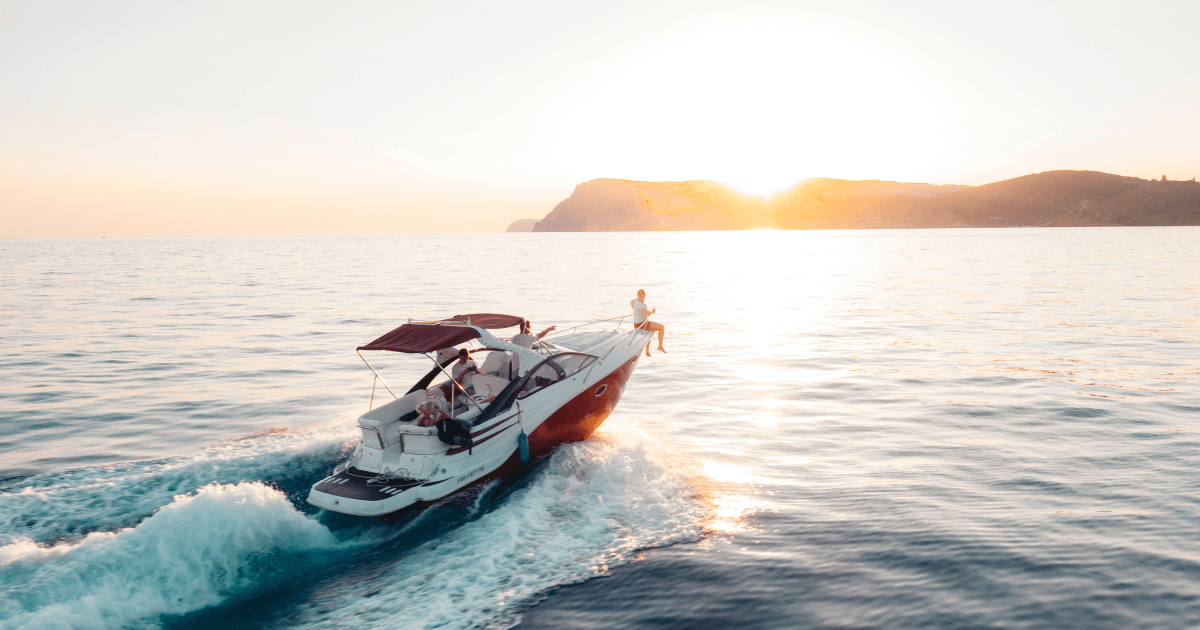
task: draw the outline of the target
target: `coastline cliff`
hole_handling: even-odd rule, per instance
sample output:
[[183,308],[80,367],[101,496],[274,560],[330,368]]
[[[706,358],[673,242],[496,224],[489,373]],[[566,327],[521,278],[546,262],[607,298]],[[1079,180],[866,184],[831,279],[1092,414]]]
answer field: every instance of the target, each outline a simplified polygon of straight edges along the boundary
[[777,229],[937,228],[962,227],[1173,225],[1200,225],[1200,182],[1149,180],[1090,171],[1050,171],[974,187],[866,180],[862,181],[814,178],[770,199],[747,197],[711,181],[650,182],[616,179],[595,179],[578,185],[572,194],[532,227],[534,232]]
[[515,232],[531,232],[538,221],[537,219],[518,219],[509,224],[505,231],[510,233]]
[[692,230],[728,230],[773,227],[773,221],[765,200],[743,197],[714,182],[704,181],[664,182],[647,182],[617,179],[595,179],[578,185],[571,196],[559,204],[533,227],[535,232]]

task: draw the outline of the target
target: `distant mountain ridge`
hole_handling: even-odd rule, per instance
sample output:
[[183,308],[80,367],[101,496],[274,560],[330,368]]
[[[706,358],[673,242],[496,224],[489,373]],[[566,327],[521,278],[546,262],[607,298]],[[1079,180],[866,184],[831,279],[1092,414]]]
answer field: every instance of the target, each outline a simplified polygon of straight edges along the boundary
[[825,178],[811,178],[787,192],[769,199],[746,197],[712,181],[649,182],[615,179],[595,179],[578,185],[571,196],[559,204],[532,228],[534,232],[583,231],[719,230],[768,228],[785,229],[929,228],[960,227],[1170,225],[1200,225],[1200,182],[1149,180],[1090,171],[1050,171],[980,186],[937,185],[873,180],[856,181]]
[[743,197],[717,183],[708,181],[650,182],[616,179],[595,179],[578,185],[570,198],[560,203],[533,228],[536,232],[582,231],[715,230],[748,229],[773,226],[773,220],[763,200]]

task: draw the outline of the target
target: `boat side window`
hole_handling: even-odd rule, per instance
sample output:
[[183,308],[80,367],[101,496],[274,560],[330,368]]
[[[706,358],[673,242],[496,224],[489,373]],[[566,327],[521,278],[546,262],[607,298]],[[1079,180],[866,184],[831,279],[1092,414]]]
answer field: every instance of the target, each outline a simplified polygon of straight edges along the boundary
[[517,395],[517,399],[522,399],[553,384],[570,377],[582,370],[596,360],[594,356],[575,353],[564,353],[552,357],[546,360],[536,368],[529,375],[525,384]]

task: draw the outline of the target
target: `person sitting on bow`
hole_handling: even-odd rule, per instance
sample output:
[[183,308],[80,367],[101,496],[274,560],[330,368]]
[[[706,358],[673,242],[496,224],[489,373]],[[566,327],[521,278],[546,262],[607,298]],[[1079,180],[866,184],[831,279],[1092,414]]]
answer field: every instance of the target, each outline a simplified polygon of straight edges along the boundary
[[[639,289],[637,293],[636,299],[630,301],[634,316],[634,327],[657,333],[658,337],[658,345],[657,350],[664,353],[667,352],[663,346],[663,339],[665,331],[665,327],[661,324],[648,320],[649,316],[657,312],[657,308],[651,309],[645,304],[646,294],[645,290]],[[648,341],[645,350],[646,356],[651,356],[650,351],[650,341]]]

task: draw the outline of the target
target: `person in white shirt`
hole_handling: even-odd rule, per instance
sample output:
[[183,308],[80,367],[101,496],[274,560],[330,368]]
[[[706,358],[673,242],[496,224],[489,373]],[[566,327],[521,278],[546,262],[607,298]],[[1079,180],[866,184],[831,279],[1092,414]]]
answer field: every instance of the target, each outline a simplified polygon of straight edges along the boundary
[[[637,298],[631,301],[631,305],[634,313],[634,322],[635,328],[641,328],[649,331],[658,333],[658,350],[665,353],[667,352],[663,346],[663,339],[665,332],[665,327],[661,324],[649,320],[648,317],[656,312],[657,309],[648,309],[645,303],[646,291],[639,289],[637,293]],[[648,342],[646,348],[646,356],[651,356],[650,351],[650,342]]]
[[523,320],[521,327],[520,333],[512,338],[511,342],[516,345],[527,348],[532,349],[535,343],[547,334],[556,329],[556,326],[551,326],[544,330],[536,336],[530,334],[531,324],[530,320]]
[[452,365],[451,372],[452,378],[465,390],[470,391],[470,380],[473,375],[480,373],[477,364],[470,357],[469,352],[465,347],[458,350],[458,361]]

